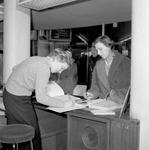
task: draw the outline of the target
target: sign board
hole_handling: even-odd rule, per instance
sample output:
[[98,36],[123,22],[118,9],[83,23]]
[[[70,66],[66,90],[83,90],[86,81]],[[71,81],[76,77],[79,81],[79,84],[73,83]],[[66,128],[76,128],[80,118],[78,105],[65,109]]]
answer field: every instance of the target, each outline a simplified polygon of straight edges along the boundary
[[72,36],[71,29],[53,29],[49,31],[49,40],[52,41],[66,41],[71,42]]

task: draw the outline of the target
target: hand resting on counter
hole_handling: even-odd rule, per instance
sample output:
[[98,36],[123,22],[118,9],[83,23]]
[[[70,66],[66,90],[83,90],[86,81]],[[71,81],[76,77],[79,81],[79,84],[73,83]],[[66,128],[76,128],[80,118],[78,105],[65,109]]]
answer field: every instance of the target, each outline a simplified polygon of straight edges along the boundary
[[87,92],[85,93],[84,94],[84,98],[88,100],[90,100],[94,98],[94,94],[90,93],[91,92]]
[[65,100],[63,107],[65,108],[74,106],[75,102],[72,100],[67,100],[66,102]]

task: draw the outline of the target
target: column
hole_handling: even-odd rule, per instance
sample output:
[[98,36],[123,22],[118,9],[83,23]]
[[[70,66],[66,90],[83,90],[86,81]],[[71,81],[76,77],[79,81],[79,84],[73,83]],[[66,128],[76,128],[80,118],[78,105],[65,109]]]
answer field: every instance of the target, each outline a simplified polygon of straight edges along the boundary
[[4,40],[3,67],[3,77],[4,83],[5,83],[9,76],[11,72],[13,67],[27,58],[30,57],[30,9],[25,8],[18,6],[18,1],[16,0],[4,0]]
[[102,24],[102,36],[106,35],[105,34],[105,24]]
[[149,1],[147,0],[139,1],[141,0],[133,0],[132,3],[132,50],[131,59],[132,63],[131,76],[131,91],[130,112],[130,116],[133,118],[138,118],[140,121],[140,137],[139,150],[148,150],[149,148],[149,144],[148,140],[149,134]]

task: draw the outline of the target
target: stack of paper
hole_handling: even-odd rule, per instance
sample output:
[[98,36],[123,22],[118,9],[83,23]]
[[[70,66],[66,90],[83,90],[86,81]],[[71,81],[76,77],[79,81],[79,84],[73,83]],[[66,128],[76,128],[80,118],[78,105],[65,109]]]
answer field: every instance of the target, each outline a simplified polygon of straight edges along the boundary
[[[81,104],[75,103],[74,106],[65,108],[53,107],[48,107],[47,109],[60,113],[61,113],[73,110],[85,108],[86,106],[86,104]],[[80,100],[80,98],[70,95],[62,95],[60,96],[56,96],[53,98],[59,99],[63,101],[69,100],[70,99],[74,101],[77,101],[79,98]]]
[[74,101],[77,101],[81,98],[74,96],[70,95],[66,94],[68,95],[64,95],[54,96],[54,98],[64,101],[69,100],[70,99]]
[[97,109],[105,111],[109,111],[122,108],[122,104],[118,104],[110,100],[103,99],[99,99],[99,101],[97,100],[94,102],[93,103],[91,102],[88,103],[88,107],[91,108]]
[[48,109],[56,112],[61,113],[77,109],[81,109],[86,107],[86,104],[80,104],[76,103],[81,101],[82,100],[78,97],[77,97],[70,95],[64,95],[64,91],[63,90],[55,81],[51,81],[47,88],[47,94],[50,96],[60,100],[65,101],[70,99],[75,102],[74,106],[66,108],[50,107],[46,108]]
[[61,113],[74,110],[78,109],[82,109],[86,107],[85,105],[81,104],[75,104],[74,106],[65,108],[52,107],[48,107],[47,109],[60,113]]
[[55,81],[51,81],[48,85],[47,89],[47,93],[48,95],[53,97],[54,96],[64,95],[64,91],[63,90]]
[[92,113],[95,115],[115,115],[115,112],[114,111],[110,111],[100,110],[91,110],[91,114]]
[[101,102],[105,100],[106,99],[102,99],[98,98],[100,99],[87,100],[86,101],[88,105],[88,106],[93,104]]

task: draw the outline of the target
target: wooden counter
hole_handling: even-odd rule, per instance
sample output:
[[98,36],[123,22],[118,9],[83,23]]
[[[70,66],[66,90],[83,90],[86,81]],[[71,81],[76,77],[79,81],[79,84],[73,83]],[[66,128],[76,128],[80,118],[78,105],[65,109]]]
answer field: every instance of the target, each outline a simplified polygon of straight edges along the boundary
[[35,101],[33,101],[34,106],[37,116],[40,129],[41,133],[42,143],[42,150],[67,150],[67,115],[63,113],[58,113],[45,109],[48,107],[43,105]]
[[57,113],[46,109],[46,106],[40,104],[34,101],[35,110],[37,114],[39,124],[41,132],[43,150],[100,150],[138,150],[139,140],[139,134],[140,124],[139,120],[130,118],[128,115],[124,115],[119,119],[119,112],[116,112],[116,115],[108,116],[107,114],[106,116],[94,115],[87,110],[84,109],[80,110],[76,110],[65,113]]
[[140,124],[139,120],[135,119],[132,119],[125,115],[120,118],[118,118],[118,113],[114,116],[108,116],[94,115],[88,111],[82,110],[74,110],[76,111],[72,111],[67,114],[68,116],[67,118],[68,122],[67,126],[68,134],[68,145],[67,149],[70,150],[138,150],[139,138],[139,132]]

